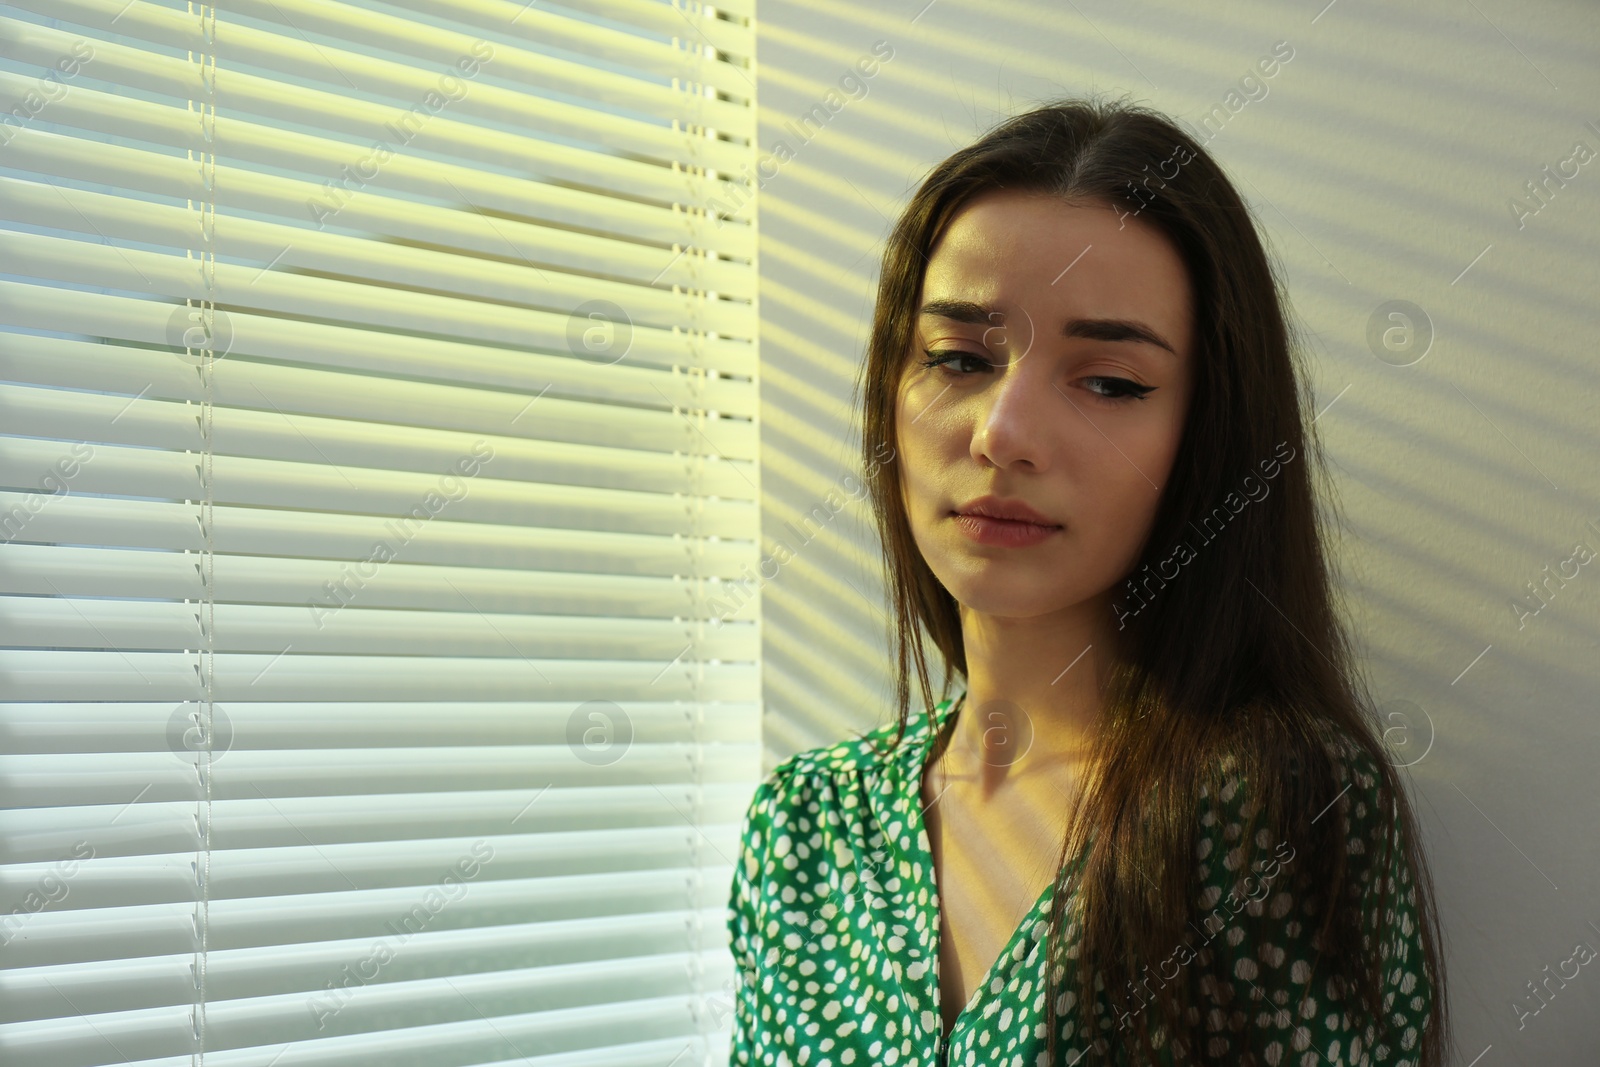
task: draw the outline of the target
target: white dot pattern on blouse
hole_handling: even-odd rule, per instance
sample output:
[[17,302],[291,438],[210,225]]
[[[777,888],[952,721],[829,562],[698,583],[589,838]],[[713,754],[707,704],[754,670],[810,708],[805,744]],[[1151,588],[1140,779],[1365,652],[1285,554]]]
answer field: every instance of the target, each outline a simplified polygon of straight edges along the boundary
[[[798,753],[779,764],[759,786],[745,814],[726,922],[737,967],[730,1064],[769,1067],[921,1067],[1046,1067],[1044,937],[1054,886],[1025,915],[945,1038],[938,989],[938,899],[931,851],[921,813],[921,772],[935,737],[959,707],[958,697],[908,725],[901,747],[890,753],[894,724],[855,739]],[[1325,976],[1306,988],[1320,941],[1303,920],[1291,855],[1271,879],[1265,866],[1238,891],[1242,825],[1253,811],[1236,776],[1213,798],[1203,790],[1194,849],[1200,885],[1193,924],[1207,935],[1190,974],[1205,970],[1219,950],[1232,964],[1232,981],[1196,980],[1191,1019],[1203,1019],[1203,1055],[1217,1063],[1293,1067],[1415,1067],[1433,993],[1424,968],[1411,873],[1398,847],[1384,876],[1389,882],[1388,923],[1398,914],[1398,933],[1385,952],[1384,1018],[1353,1018]],[[1341,811],[1352,832],[1346,844],[1361,893],[1376,888],[1366,845],[1382,841],[1377,820],[1377,773],[1370,757],[1345,738],[1334,750],[1345,789],[1320,817]],[[1052,975],[1057,1002],[1057,1064],[1072,1065],[1085,1053],[1092,1029],[1061,966]],[[1118,1028],[1099,980],[1093,1024],[1119,1052]],[[1078,957],[1076,911],[1069,907],[1064,918],[1068,961]],[[1254,936],[1228,918],[1241,912],[1270,920]],[[1273,846],[1264,829],[1256,838],[1263,850]],[[1161,1063],[1171,1065],[1170,1048],[1160,1047]]]

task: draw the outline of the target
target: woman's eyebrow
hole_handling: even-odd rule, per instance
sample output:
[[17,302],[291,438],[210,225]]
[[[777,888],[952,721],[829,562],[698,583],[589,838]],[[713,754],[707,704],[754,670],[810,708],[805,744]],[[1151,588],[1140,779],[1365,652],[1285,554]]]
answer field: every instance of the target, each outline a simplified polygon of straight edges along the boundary
[[1122,319],[1071,319],[1063,326],[1062,336],[1105,341],[1144,343],[1159,347],[1176,356],[1176,350],[1156,331],[1140,322]]
[[[1069,319],[1062,327],[1061,336],[1113,342],[1124,342],[1150,344],[1177,356],[1176,349],[1152,328],[1136,320],[1109,318],[1081,319]],[[919,316],[933,316],[964,323],[983,324],[995,322],[999,312],[994,308],[972,301],[941,299],[927,302],[919,311]]]

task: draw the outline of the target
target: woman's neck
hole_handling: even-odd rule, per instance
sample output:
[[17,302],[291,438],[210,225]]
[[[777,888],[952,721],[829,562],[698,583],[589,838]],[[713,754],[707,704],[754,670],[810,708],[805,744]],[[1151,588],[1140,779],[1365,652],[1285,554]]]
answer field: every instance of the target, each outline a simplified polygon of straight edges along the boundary
[[945,757],[950,774],[984,797],[1037,775],[1054,776],[1062,767],[1082,767],[1102,714],[1104,689],[1115,649],[1115,634],[1106,632],[1105,615],[1093,609],[1036,619],[1005,619],[961,609],[968,680]]

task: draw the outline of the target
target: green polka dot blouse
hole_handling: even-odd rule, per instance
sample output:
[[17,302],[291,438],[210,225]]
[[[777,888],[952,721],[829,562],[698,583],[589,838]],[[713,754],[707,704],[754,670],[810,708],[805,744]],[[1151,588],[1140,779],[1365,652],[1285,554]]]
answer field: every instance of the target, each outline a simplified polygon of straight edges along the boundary
[[[910,1066],[1046,1067],[1044,942],[1053,885],[1021,922],[946,1035],[943,1031],[938,976],[939,899],[920,797],[921,773],[938,732],[953,724],[959,696],[910,722],[900,747],[890,752],[894,723],[859,738],[791,755],[760,784],[745,815],[726,918],[736,967],[729,1064],[769,1067]],[[1166,979],[1198,952],[1203,963],[1221,938],[1235,964],[1231,983],[1202,976],[1193,988],[1208,1061],[1233,1065],[1253,1059],[1270,1067],[1398,1067],[1416,1064],[1432,1001],[1418,933],[1411,875],[1398,848],[1388,875],[1400,932],[1387,954],[1383,1020],[1358,1019],[1333,1007],[1322,989],[1304,988],[1315,953],[1313,938],[1269,861],[1235,891],[1244,797],[1235,777],[1214,797],[1203,793],[1195,850],[1201,888],[1194,924],[1208,939],[1162,965]],[[1339,766],[1347,788],[1334,801],[1355,833],[1348,845],[1356,870],[1376,829],[1376,771],[1367,755],[1347,741]],[[1072,1065],[1086,1052],[1092,1027],[1058,964],[1055,983],[1059,1031],[1057,1064]],[[1282,921],[1248,944],[1243,926],[1226,920],[1241,911]],[[1102,991],[1092,1020],[1116,1049],[1116,1025]],[[1077,957],[1075,911],[1065,913],[1068,960]],[[1171,1064],[1170,1047],[1161,1047],[1162,1063]]]

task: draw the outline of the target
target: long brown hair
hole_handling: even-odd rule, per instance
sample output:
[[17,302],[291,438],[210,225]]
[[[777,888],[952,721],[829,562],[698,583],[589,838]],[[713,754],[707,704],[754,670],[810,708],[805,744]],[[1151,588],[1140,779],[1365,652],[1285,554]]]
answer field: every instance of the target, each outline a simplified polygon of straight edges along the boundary
[[[1137,1043],[1153,1061],[1153,1049],[1167,1043],[1180,1061],[1205,1054],[1205,1034],[1187,982],[1170,982],[1148,1007],[1127,997],[1143,965],[1164,958],[1183,940],[1193,913],[1196,811],[1235,774],[1250,784],[1253,818],[1242,837],[1239,876],[1251,870],[1266,838],[1295,843],[1296,882],[1323,940],[1316,976],[1357,999],[1342,1006],[1382,1020],[1383,951],[1392,933],[1368,928],[1387,913],[1387,878],[1375,908],[1361,903],[1340,818],[1314,819],[1342,789],[1326,738],[1340,729],[1375,765],[1381,813],[1393,811],[1417,895],[1416,912],[1433,1001],[1421,1051],[1421,1067],[1442,1066],[1448,1032],[1441,937],[1415,816],[1369,710],[1373,706],[1335,603],[1322,526],[1338,516],[1318,509],[1324,462],[1308,414],[1313,405],[1282,286],[1245,204],[1216,162],[1187,133],[1159,112],[1124,102],[1068,99],[1012,117],[934,167],[887,237],[865,366],[861,450],[886,564],[900,741],[908,725],[913,664],[925,708],[935,704],[923,640],[929,638],[945,664],[944,699],[953,674],[968,674],[958,607],[917,551],[903,506],[895,447],[897,386],[910,349],[927,258],[943,228],[960,208],[981,193],[1001,188],[1113,205],[1165,235],[1186,265],[1195,299],[1194,387],[1179,449],[1142,556],[1127,577],[1127,607],[1115,609],[1121,629],[1090,754],[1099,780],[1074,801],[1061,857],[1075,856],[1090,840],[1073,905],[1082,909],[1075,989],[1098,1055],[1106,1056],[1105,1040],[1093,1032],[1098,978],[1117,1018],[1131,1011]],[[1282,463],[1270,493],[1229,516],[1226,530],[1188,558],[1170,581],[1157,570],[1258,467],[1276,457]],[[1068,895],[1062,869],[1046,942],[1064,963],[1060,931]],[[1203,953],[1190,967],[1227,982],[1223,962]],[[1056,1062],[1057,996],[1047,995],[1050,1062]],[[1389,856],[1396,826],[1386,825],[1375,854]],[[1251,1014],[1230,1011],[1233,1026],[1250,1025]]]

